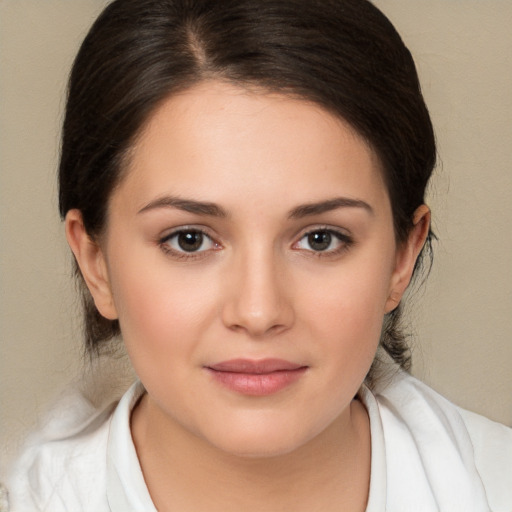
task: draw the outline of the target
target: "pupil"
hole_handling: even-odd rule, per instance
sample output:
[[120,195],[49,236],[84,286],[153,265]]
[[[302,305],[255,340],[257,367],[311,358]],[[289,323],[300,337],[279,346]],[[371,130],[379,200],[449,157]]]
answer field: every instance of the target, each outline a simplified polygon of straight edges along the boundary
[[318,231],[320,232],[315,232],[308,235],[308,242],[311,248],[317,251],[324,251],[329,247],[331,243],[332,237],[330,233],[326,231]]
[[202,233],[198,232],[189,232],[185,233],[180,233],[178,236],[178,244],[183,251],[192,252],[198,250],[201,246],[203,241],[203,237]]

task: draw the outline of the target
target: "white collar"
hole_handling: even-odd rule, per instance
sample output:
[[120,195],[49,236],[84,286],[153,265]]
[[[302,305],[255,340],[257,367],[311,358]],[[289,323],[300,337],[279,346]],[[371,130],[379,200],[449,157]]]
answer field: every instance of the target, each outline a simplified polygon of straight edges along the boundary
[[[131,435],[130,426],[130,418],[131,412],[145,390],[141,382],[135,382],[124,395],[118,405],[111,419],[109,431],[107,450],[107,495],[109,506],[112,512],[157,512],[146,485]],[[382,512],[382,503],[386,503],[386,466],[384,442],[377,401],[371,392],[365,386],[361,389],[360,396],[361,400],[369,412],[372,443],[370,493],[366,512]]]
[[131,434],[130,425],[131,412],[145,390],[140,382],[135,382],[124,395],[118,405],[111,419],[108,439],[107,452],[107,498],[111,512],[157,512],[146,486]]
[[[358,396],[368,411],[370,420],[371,442],[371,468],[369,497],[366,512],[381,512],[385,509],[403,512],[417,511],[460,510],[467,512],[487,512],[489,508],[484,488],[475,465],[472,443],[464,423],[456,407],[419,381],[399,371],[386,387],[372,392],[363,384]],[[130,431],[130,417],[132,409],[144,392],[141,382],[135,382],[123,396],[111,419],[107,449],[107,496],[111,512],[156,512],[144,479]]]

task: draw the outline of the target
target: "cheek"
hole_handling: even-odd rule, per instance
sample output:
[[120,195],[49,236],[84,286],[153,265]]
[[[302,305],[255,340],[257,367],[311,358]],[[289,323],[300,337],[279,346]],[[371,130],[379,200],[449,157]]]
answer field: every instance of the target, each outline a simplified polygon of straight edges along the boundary
[[372,265],[357,262],[356,265],[342,265],[333,271],[329,277],[321,280],[323,286],[318,286],[320,281],[317,276],[313,276],[307,286],[303,287],[309,291],[305,297],[304,309],[309,309],[314,317],[323,318],[325,326],[334,329],[338,329],[340,333],[346,332],[351,329],[380,333],[381,326],[385,311],[385,307],[389,291],[391,272],[388,266],[377,261]]
[[[341,265],[333,270],[329,278],[318,279],[318,276],[312,277],[305,288],[309,293],[303,296],[301,308],[303,316],[314,329],[310,334],[311,338],[324,345],[323,352],[331,355],[331,371],[330,377],[333,381],[341,379],[350,386],[346,381],[350,380],[359,385],[374,358],[380,338],[391,274],[389,259],[384,259],[373,258],[369,261],[358,260],[356,264]],[[319,282],[323,283],[323,287],[318,286]]]
[[[144,360],[152,359],[159,360],[167,354],[174,354],[193,350],[195,340],[202,327],[214,310],[214,290],[204,286],[205,278],[198,273],[190,272],[184,273],[181,269],[172,268],[161,255],[149,259],[144,254],[138,255],[133,252],[131,256],[116,260],[115,271],[111,276],[112,289],[124,341],[135,365],[137,356],[143,356]],[[138,265],[142,260],[144,265]]]

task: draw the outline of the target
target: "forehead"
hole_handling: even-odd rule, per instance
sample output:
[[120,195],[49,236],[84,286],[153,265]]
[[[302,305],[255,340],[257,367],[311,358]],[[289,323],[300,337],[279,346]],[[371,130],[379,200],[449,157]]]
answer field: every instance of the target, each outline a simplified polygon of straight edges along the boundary
[[207,82],[166,99],[155,111],[141,132],[133,149],[125,178],[121,184],[121,189],[131,189],[140,201],[150,200],[158,193],[192,196],[207,200],[227,202],[244,194],[278,198],[282,201],[293,196],[292,189],[310,197],[296,198],[300,202],[324,199],[333,188],[345,195],[354,194],[375,200],[385,189],[379,162],[369,145],[345,122],[314,103],[284,95],[246,89],[220,82]]

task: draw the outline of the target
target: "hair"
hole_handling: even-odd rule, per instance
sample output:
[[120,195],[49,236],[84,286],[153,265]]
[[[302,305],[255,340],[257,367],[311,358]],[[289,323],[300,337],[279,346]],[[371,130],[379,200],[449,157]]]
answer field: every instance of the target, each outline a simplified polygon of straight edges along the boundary
[[[71,71],[61,147],[59,205],[62,218],[71,209],[80,209],[87,234],[94,240],[104,232],[110,195],[123,176],[134,142],[153,112],[170,96],[207,80],[221,80],[244,87],[255,87],[312,101],[350,124],[367,142],[379,158],[392,207],[395,236],[398,244],[406,240],[412,226],[413,213],[424,201],[425,190],[436,161],[435,138],[412,56],[389,20],[367,0],[124,0],[116,0],[108,5],[93,25],[81,46]],[[119,323],[102,317],[96,309],[75,262],[76,273],[80,281],[85,319],[85,346],[89,353],[101,353],[120,332]],[[385,317],[380,345],[406,370],[410,364],[410,352],[400,326],[401,306]],[[430,232],[425,249],[430,253]]]

